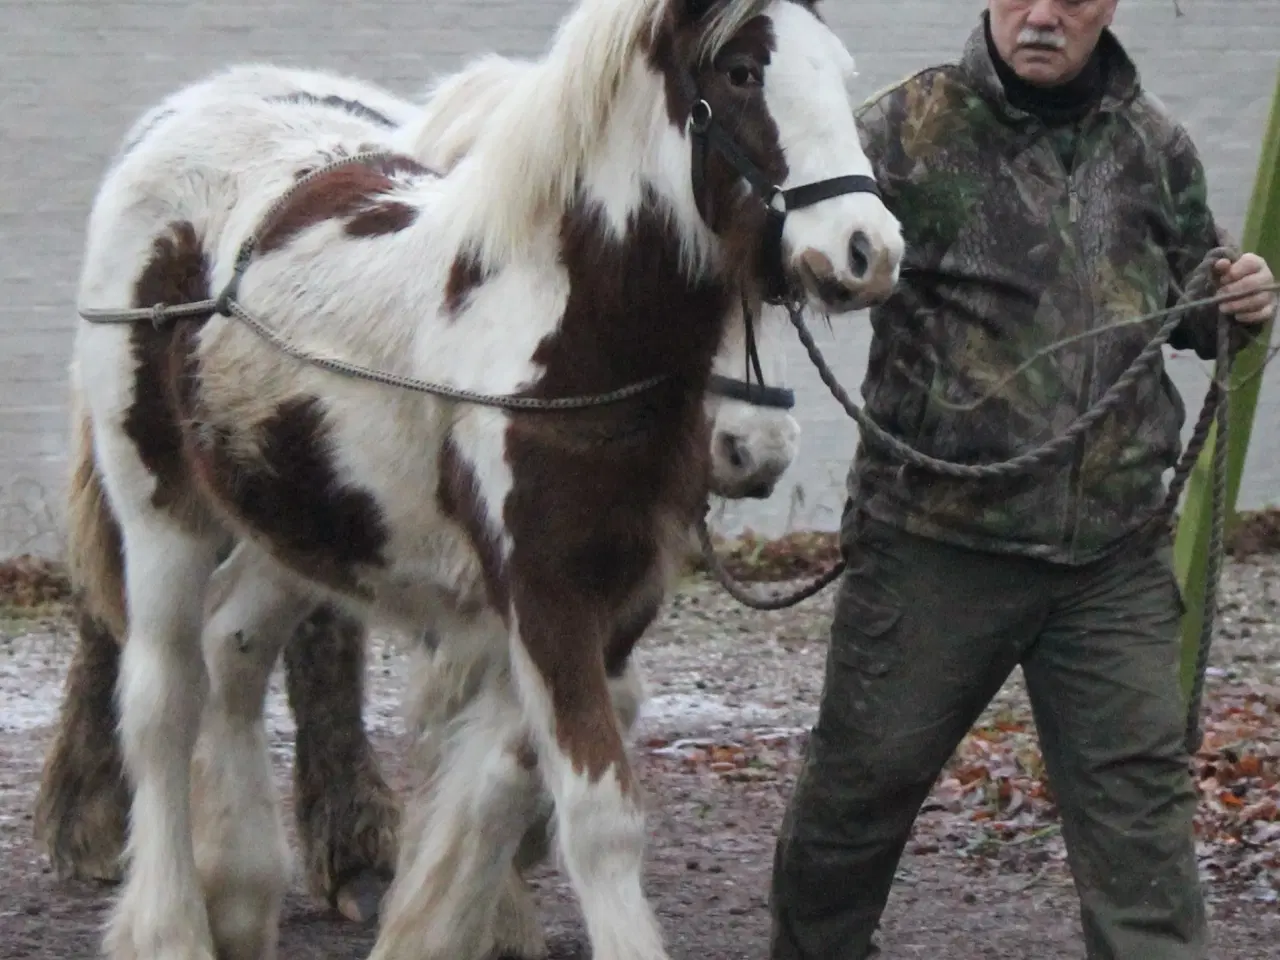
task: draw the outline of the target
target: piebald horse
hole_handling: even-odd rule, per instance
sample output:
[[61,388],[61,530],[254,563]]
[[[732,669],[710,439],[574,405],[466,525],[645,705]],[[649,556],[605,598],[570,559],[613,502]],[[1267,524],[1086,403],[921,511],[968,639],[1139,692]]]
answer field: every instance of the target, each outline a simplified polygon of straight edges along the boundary
[[[436,177],[415,157],[411,123],[372,144],[388,155],[325,163],[358,145],[323,142],[272,109],[185,96],[111,168],[92,209],[80,292],[82,310],[217,300],[217,310],[164,324],[83,323],[77,332],[72,373],[86,433],[75,454],[105,493],[71,524],[79,577],[101,596],[119,595],[127,626],[117,694],[123,755],[133,792],[125,881],[105,938],[111,957],[193,958],[271,956],[287,863],[260,721],[265,679],[283,641],[322,599],[406,632],[427,626],[453,656],[485,664],[475,697],[451,721],[422,810],[411,803],[374,956],[480,958],[488,952],[500,884],[546,792],[553,799],[557,847],[585,915],[593,956],[655,960],[667,954],[641,884],[644,827],[640,796],[609,697],[608,666],[629,652],[636,616],[661,602],[688,526],[706,493],[709,443],[702,403],[733,300],[800,295],[829,314],[862,309],[891,293],[903,249],[898,223],[879,201],[851,116],[852,58],[809,3],[798,0],[580,0],[520,89],[510,92],[448,175]],[[230,167],[199,151],[213,127],[225,138],[270,144],[253,165]],[[334,374],[333,357],[418,385],[425,381],[469,391],[462,399]],[[548,411],[539,407],[566,397],[607,394],[614,402]],[[264,318],[275,344],[245,318]],[[300,344],[309,364],[279,346]]]
[[[377,893],[394,866],[398,805],[382,779],[361,722],[362,678],[349,666],[363,660],[363,625],[325,604],[297,629],[285,650],[285,680],[297,724],[294,811],[311,890],[355,917],[368,917],[376,906]],[[98,608],[81,596],[77,642],[54,742],[47,758],[36,808],[36,831],[59,875],[110,881],[117,879],[129,800],[122,774],[111,693],[116,683],[124,620],[120,610]],[[427,90],[421,104],[403,100],[364,80],[325,72],[256,64],[231,67],[197,84],[203,100],[248,98],[271,105],[321,134],[349,140],[376,136],[413,121],[415,154],[431,170],[448,171],[471,143],[495,104],[532,63],[487,55]],[[754,382],[740,313],[730,316],[704,404],[710,427],[710,493],[726,498],[767,497],[794,458],[800,427],[790,413],[791,391]],[[212,129],[204,153],[216,151],[222,165],[252,164],[264,146],[255,141],[227,140]],[[762,329],[760,364],[768,383],[777,383],[784,355],[769,338],[779,327]],[[143,115],[124,139],[128,150],[168,117],[167,103]],[[96,485],[72,484],[71,513],[102,495]],[[424,697],[437,698],[430,680],[422,681]],[[446,689],[438,699],[453,700]]]

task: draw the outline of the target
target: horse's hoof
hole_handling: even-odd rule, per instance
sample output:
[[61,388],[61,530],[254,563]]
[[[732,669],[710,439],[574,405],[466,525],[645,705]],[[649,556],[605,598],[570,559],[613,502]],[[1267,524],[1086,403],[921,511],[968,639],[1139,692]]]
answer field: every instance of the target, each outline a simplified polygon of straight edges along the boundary
[[351,879],[341,885],[335,898],[336,909],[347,919],[358,924],[371,924],[376,922],[382,898],[389,886],[388,882],[373,870],[362,870]]

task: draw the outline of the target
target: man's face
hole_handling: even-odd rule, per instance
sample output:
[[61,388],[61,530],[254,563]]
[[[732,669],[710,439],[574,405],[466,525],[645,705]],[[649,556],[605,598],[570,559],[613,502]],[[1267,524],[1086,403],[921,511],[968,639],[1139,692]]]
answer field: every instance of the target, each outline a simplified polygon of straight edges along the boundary
[[997,52],[1024,81],[1041,86],[1052,86],[1067,82],[1078,74],[1090,57],[1104,28],[1111,25],[1118,0],[988,0],[991,30]]

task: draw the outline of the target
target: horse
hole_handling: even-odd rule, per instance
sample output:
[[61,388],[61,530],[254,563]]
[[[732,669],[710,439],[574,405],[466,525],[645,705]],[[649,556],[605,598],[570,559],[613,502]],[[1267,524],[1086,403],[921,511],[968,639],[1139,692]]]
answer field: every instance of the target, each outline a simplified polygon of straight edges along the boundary
[[[364,625],[326,603],[309,616],[284,645],[284,678],[296,721],[294,811],[310,890],[353,919],[369,919],[394,868],[399,804],[384,782],[361,722]],[[130,800],[123,777],[111,692],[116,685],[123,616],[96,608],[82,596],[77,599],[77,641],[53,742],[47,757],[35,809],[35,831],[58,876],[116,882]],[[413,120],[421,161],[432,170],[449,170],[469,143],[495,97],[532,64],[489,55],[424,92],[421,104],[405,101],[363,80],[329,72],[256,64],[236,65],[200,82],[203,97],[254,97],[338,123],[342,136],[368,134]],[[746,343],[737,317],[731,317],[704,405],[711,428],[710,493],[729,499],[768,496],[794,457],[800,428],[789,412],[791,393],[733,376],[747,367]],[[124,139],[126,151],[165,115],[161,108],[144,115]],[[782,358],[781,350],[765,350],[762,363],[775,381]],[[100,497],[98,490],[75,483],[72,512],[79,496]],[[248,151],[241,162],[251,162],[256,143],[232,144]],[[442,689],[440,699],[452,703],[454,695]]]
[[[487,664],[478,694],[452,722],[425,810],[410,807],[373,957],[482,956],[499,884],[548,789],[559,847],[597,957],[665,958],[660,929],[641,888],[644,812],[608,694],[608,669],[637,639],[627,626],[665,597],[683,536],[706,491],[708,446],[702,405],[731,302],[794,296],[833,315],[862,309],[892,294],[902,253],[901,227],[880,201],[851,116],[852,58],[808,0],[581,0],[567,15],[525,84],[507,96],[448,175],[431,175],[396,131],[379,140],[393,155],[332,157],[338,145],[247,99],[229,106],[186,95],[110,169],[90,213],[80,291],[81,312],[188,302],[209,307],[123,328],[104,317],[77,329],[71,374],[88,429],[74,456],[104,491],[70,531],[82,578],[128,613],[117,691],[122,751],[133,792],[125,879],[103,941],[111,957],[265,956],[273,952],[286,853],[273,801],[260,718],[266,675],[286,638],[322,598],[401,631],[428,627],[455,653]],[[271,146],[256,163],[233,169],[188,153],[187,139],[207,143],[211,126],[225,142],[251,138]]]

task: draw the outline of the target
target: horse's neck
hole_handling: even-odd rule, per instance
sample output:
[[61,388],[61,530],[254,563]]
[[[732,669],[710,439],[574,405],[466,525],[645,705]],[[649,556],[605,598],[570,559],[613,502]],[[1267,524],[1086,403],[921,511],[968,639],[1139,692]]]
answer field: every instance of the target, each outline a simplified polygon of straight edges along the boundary
[[[597,103],[568,103],[571,91],[580,100],[594,97],[578,89],[560,93],[565,78],[544,64],[521,67],[523,88],[495,97],[492,87],[477,87],[479,97],[489,109],[469,112],[431,107],[439,115],[423,129],[447,129],[456,166],[451,173],[453,188],[444,220],[450,224],[460,245],[471,246],[481,258],[500,264],[529,251],[568,210],[585,204],[599,207],[620,236],[626,231],[629,219],[655,197],[671,216],[685,244],[689,267],[703,272],[713,267],[717,242],[698,214],[692,190],[690,145],[667,115],[664,81],[638,56],[625,68],[606,109]],[[408,126],[398,136],[407,145],[422,132]],[[411,147],[418,155],[431,152],[430,146],[418,142]]]
[[[629,66],[597,128],[586,123],[592,108],[549,105],[554,83],[533,75],[537,95],[514,93],[494,110],[473,146],[452,170],[436,216],[410,229],[425,231],[422,242],[440,242],[482,265],[484,274],[500,273],[514,264],[535,265],[534,276],[556,268],[557,253],[568,272],[574,301],[563,317],[545,318],[580,348],[593,350],[602,363],[588,379],[604,381],[623,375],[681,371],[694,380],[709,373],[728,304],[718,243],[699,215],[692,188],[690,145],[668,117],[663,80],[639,60]],[[620,383],[563,382],[564,390],[617,387]],[[525,114],[546,106],[544,128],[530,125]]]
[[[697,373],[709,372],[710,360],[720,340],[726,311],[702,314],[694,305],[729,302],[718,242],[699,214],[692,187],[690,144],[670,122],[661,78],[639,65],[623,86],[598,149],[584,166],[577,209],[596,213],[598,228],[623,251],[627,251],[628,261],[619,265],[625,276],[642,277],[662,295],[649,298],[636,280],[617,317],[599,316],[600,324],[636,325],[631,337],[652,351],[655,362],[680,366],[689,360]],[[670,326],[661,316],[644,316],[645,302],[656,315],[670,311],[688,311],[687,322]],[[721,288],[720,298],[707,298],[705,290]]]
[[698,213],[692,186],[691,148],[687,139],[670,122],[661,78],[638,63],[621,91],[598,149],[584,166],[581,193],[586,203],[597,204],[620,237],[637,215],[657,207],[670,219],[673,235],[679,237],[689,278],[717,273],[721,265],[717,262],[718,242]]

